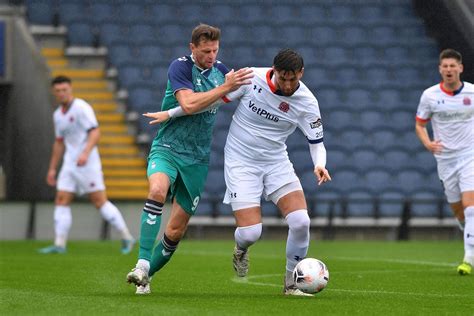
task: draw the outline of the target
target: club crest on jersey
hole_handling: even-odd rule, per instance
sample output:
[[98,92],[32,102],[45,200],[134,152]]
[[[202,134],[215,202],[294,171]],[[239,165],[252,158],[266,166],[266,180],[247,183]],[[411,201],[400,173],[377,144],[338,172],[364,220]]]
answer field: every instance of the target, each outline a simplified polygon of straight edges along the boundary
[[471,99],[468,97],[466,97],[463,99],[463,103],[466,107],[467,106],[471,105]]
[[290,107],[290,105],[289,104],[285,102],[281,102],[279,106],[279,110],[280,110],[285,113],[287,113],[289,111]]
[[310,125],[311,129],[315,129],[321,127],[322,125],[322,121],[319,117],[315,122],[311,122]]
[[71,123],[74,122],[74,118],[72,115],[69,119],[69,120]]

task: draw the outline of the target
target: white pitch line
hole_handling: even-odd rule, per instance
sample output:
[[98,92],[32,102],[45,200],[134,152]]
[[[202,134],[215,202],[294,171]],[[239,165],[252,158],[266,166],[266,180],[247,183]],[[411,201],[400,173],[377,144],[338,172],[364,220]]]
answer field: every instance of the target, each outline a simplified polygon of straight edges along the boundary
[[[400,295],[432,297],[437,297],[444,298],[449,297],[460,298],[464,297],[468,298],[472,298],[472,295],[468,294],[465,295],[461,294],[448,294],[430,293],[422,292],[424,293],[410,292],[387,291],[367,290],[338,289],[336,288],[326,288],[324,291],[344,292],[349,293],[369,294],[392,295]],[[268,283],[253,281],[251,280],[256,279],[274,277],[281,277],[281,274],[267,274],[263,275],[255,275],[242,278],[234,277],[230,280],[235,283],[255,285],[259,286],[276,287],[282,287],[282,284]]]

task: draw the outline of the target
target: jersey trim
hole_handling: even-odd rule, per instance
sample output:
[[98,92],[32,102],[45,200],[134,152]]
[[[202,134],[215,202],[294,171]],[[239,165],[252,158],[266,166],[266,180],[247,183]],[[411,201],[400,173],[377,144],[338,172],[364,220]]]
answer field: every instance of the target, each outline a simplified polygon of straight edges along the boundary
[[273,72],[273,69],[269,69],[266,75],[266,77],[267,83],[270,89],[273,93],[276,93],[277,91],[277,89],[273,83],[271,79],[271,76]]
[[229,99],[225,96],[223,96],[222,99],[225,103],[229,103],[232,101]]
[[417,116],[416,117],[416,121],[423,123],[426,123],[430,121],[429,117],[428,119],[424,119]]
[[323,142],[323,138],[321,138],[319,139],[314,140],[308,139],[308,142],[311,144],[317,144]]
[[459,89],[451,91],[446,89],[444,86],[443,81],[440,82],[440,87],[441,91],[450,96],[454,96],[458,94],[463,90],[464,86],[464,82],[461,81],[461,87]]

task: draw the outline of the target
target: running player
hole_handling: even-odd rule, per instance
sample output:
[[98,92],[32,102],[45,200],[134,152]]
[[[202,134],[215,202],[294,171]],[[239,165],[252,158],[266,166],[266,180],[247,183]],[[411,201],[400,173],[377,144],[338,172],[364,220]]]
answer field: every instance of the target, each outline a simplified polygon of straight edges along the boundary
[[[141,221],[139,258],[136,266],[127,276],[127,281],[137,286],[137,295],[150,293],[149,281],[151,276],[158,271],[170,260],[187,228],[189,219],[196,211],[207,175],[212,131],[216,115],[216,108],[194,115],[175,118],[162,124],[158,133],[152,144],[148,160],[147,172],[150,186],[148,198],[143,209]],[[164,113],[182,111],[192,114],[219,100],[228,93],[250,82],[251,70],[245,68],[235,72],[228,70],[226,66],[216,59],[219,47],[220,29],[202,23],[193,30],[190,46],[191,54],[174,60],[168,69],[168,83],[162,106]],[[162,209],[168,196],[172,201],[171,215],[162,239],[153,251],[156,237],[160,228]]]
[[[427,150],[433,153],[437,163],[439,177],[443,184],[445,194],[455,216],[464,232],[464,247],[465,251],[463,261],[457,268],[458,273],[462,275],[471,274],[474,263],[474,85],[470,83],[461,81],[460,76],[463,71],[462,58],[460,53],[452,49],[446,49],[441,52],[439,59],[439,71],[442,78],[442,82],[425,90],[421,97],[416,116],[416,134]],[[426,125],[430,120],[432,124],[434,140],[431,140],[426,129]]]
[[[227,187],[224,203],[231,204],[237,224],[235,235],[236,244],[233,256],[233,264],[238,277],[245,277],[248,272],[248,248],[261,237],[262,226],[260,202],[262,196],[276,204],[285,218],[289,227],[286,251],[286,271],[284,281],[284,295],[312,296],[297,289],[292,278],[292,272],[298,261],[305,258],[309,245],[309,234],[310,220],[302,187],[287,154],[285,142],[287,138],[297,127],[306,135],[314,165],[314,172],[319,184],[332,180],[326,168],[326,152],[323,142],[323,127],[318,103],[312,92],[299,80],[303,77],[304,65],[302,57],[293,50],[285,49],[279,52],[274,59],[273,68],[254,68],[254,77],[250,86],[243,86],[234,92],[227,94],[224,100],[229,101],[241,99],[231,124],[225,148],[225,178]],[[169,115],[173,116],[182,114],[161,112],[152,115],[159,120],[166,119]]]
[[[54,215],[55,236],[54,245],[39,250],[40,253],[65,253],[68,234],[72,223],[71,207],[70,206],[75,194],[88,194],[91,202],[100,212],[103,218],[120,232],[122,239],[121,253],[127,254],[131,251],[135,242],[129,231],[120,211],[108,200],[106,195],[101,164],[97,146],[100,136],[98,124],[92,107],[85,100],[73,97],[71,79],[65,76],[58,76],[52,80],[52,91],[59,105],[53,115],[56,139],[54,143],[47,176],[47,184],[57,187]],[[56,181],[56,171],[62,157],[63,163]]]

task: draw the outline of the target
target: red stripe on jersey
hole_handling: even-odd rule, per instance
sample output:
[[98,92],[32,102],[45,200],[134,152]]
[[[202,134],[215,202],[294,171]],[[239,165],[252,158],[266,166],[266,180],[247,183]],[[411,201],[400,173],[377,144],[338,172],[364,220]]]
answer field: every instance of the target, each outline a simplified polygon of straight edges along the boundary
[[430,119],[423,119],[417,116],[416,117],[416,121],[423,123],[426,123],[430,121]]
[[450,91],[446,89],[445,88],[442,81],[441,83],[440,81],[440,89],[445,93],[451,96],[454,96],[454,91]]
[[271,76],[273,72],[273,69],[269,69],[266,75],[266,77],[267,83],[271,91],[274,93],[278,90],[277,89],[273,83],[271,79]]
[[223,96],[222,99],[225,103],[228,103],[232,101],[225,96]]
[[57,136],[56,141],[63,142],[64,139],[62,137],[58,137]]

